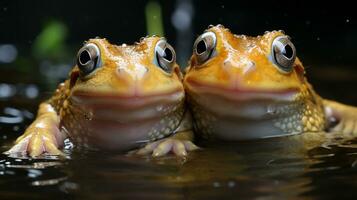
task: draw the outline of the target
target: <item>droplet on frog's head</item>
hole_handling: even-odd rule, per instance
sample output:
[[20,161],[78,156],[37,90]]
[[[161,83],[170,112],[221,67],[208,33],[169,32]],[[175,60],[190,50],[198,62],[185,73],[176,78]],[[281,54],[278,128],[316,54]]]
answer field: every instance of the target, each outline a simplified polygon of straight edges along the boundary
[[283,34],[285,34],[285,31],[283,30],[279,30],[277,31]]
[[225,28],[224,25],[220,24],[218,24],[217,27],[220,28],[224,29]]
[[276,107],[272,105],[268,105],[267,108],[266,114],[272,115],[276,114],[277,110],[277,108]]
[[158,111],[162,111],[163,110],[163,106],[157,106],[156,109]]

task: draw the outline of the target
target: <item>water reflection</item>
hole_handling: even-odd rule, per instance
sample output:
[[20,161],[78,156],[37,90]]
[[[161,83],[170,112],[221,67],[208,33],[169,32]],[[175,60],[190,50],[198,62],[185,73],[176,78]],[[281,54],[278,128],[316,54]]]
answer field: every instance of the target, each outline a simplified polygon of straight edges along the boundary
[[14,45],[10,44],[3,44],[1,45],[0,46],[0,63],[9,63],[13,62],[16,58],[18,53],[17,50],[17,49]]
[[6,107],[3,111],[4,115],[2,116],[0,116],[0,123],[10,124],[14,124],[21,123],[23,121],[23,117],[21,111],[18,110],[14,108]]
[[0,83],[0,100],[10,100],[11,98],[20,97],[24,97],[28,99],[34,99],[38,97],[39,95],[39,89],[37,85],[33,84],[22,84],[20,83],[16,84]]
[[[357,140],[342,141],[306,148],[303,137],[292,137],[251,142],[227,143],[201,143],[203,150],[193,153],[186,159],[178,159],[172,156],[156,159],[148,157],[134,157],[120,154],[104,152],[86,151],[75,149],[71,151],[69,160],[56,157],[49,159],[22,159],[0,156],[0,174],[1,180],[0,187],[2,191],[6,191],[6,195],[12,195],[18,197],[38,197],[43,191],[52,191],[51,196],[58,198],[62,197],[74,197],[94,199],[103,198],[151,198],[166,199],[170,198],[191,199],[212,199],[221,198],[228,199],[247,198],[280,199],[333,198],[346,197],[345,191],[346,187],[349,192],[348,197],[356,197],[355,187],[357,151]],[[328,189],[331,185],[336,185],[336,188]],[[25,191],[32,191],[31,195]],[[19,190],[25,192],[15,193]]]
[[16,92],[16,88],[15,86],[10,84],[0,83],[0,98],[8,98],[13,96]]

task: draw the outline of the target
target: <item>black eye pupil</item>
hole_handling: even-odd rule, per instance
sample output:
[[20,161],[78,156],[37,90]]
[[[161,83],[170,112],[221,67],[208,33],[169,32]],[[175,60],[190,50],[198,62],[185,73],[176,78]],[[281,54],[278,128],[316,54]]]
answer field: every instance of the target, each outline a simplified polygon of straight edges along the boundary
[[80,54],[79,59],[79,61],[81,65],[86,65],[91,59],[90,53],[86,50],[85,50]]
[[285,45],[284,50],[282,53],[285,57],[290,59],[291,57],[292,59],[293,54],[293,50],[291,46],[289,45]]
[[206,42],[205,44],[204,40],[200,40],[202,41],[198,42],[196,49],[197,53],[200,54],[204,53],[207,49]]
[[168,48],[165,48],[163,58],[164,58],[168,61],[172,61],[173,57],[172,51]]

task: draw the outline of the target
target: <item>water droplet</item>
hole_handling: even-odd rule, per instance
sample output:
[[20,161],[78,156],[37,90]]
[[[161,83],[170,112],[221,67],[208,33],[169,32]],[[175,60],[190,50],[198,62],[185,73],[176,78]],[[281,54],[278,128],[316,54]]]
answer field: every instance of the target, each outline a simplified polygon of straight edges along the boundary
[[235,186],[236,185],[234,181],[229,181],[227,185],[228,185],[229,188],[231,188]]
[[4,45],[0,45],[0,62],[6,63],[10,63],[14,61],[16,58],[18,53],[17,49],[14,45],[10,44],[2,44]]
[[16,87],[14,86],[9,84],[1,83],[0,86],[0,98],[8,98],[12,96],[16,93]]
[[33,99],[37,97],[39,94],[39,90],[36,85],[31,84],[27,86],[25,90],[25,94],[27,98]]
[[222,185],[218,182],[214,182],[213,185],[213,187],[217,187],[216,188],[221,186]]
[[217,27],[220,28],[224,29],[225,28],[222,24],[218,24]]
[[283,34],[285,34],[285,31],[283,30],[279,30],[277,31]]
[[19,130],[19,126],[15,125],[14,127],[13,125],[13,131],[18,131]]
[[159,105],[161,106],[157,106],[156,109],[158,111],[162,111],[163,110],[163,106]]
[[275,106],[271,105],[268,105],[267,108],[267,114],[271,115],[276,114],[277,110]]
[[33,178],[35,178],[42,175],[42,171],[35,169],[28,169],[28,177]]

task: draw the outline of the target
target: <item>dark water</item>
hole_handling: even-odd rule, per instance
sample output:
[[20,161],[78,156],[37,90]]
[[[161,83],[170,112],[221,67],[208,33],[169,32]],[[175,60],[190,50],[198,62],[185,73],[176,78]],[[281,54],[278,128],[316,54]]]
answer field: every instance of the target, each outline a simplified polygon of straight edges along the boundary
[[[148,157],[134,157],[116,153],[98,152],[88,152],[71,149],[65,150],[67,158],[48,156],[40,159],[12,158],[0,154],[0,199],[71,199],[75,198],[90,199],[246,199],[357,199],[357,140],[329,139],[322,140],[318,139],[312,143],[300,136],[293,137],[238,143],[200,143],[203,149],[192,153],[185,159],[181,159],[171,156],[155,159]],[[33,106],[18,104],[14,103],[17,107],[2,107],[0,118],[1,122],[0,127],[2,144],[0,150],[3,151],[9,148],[14,139],[24,130],[26,124],[30,123],[33,117],[31,110]]]

